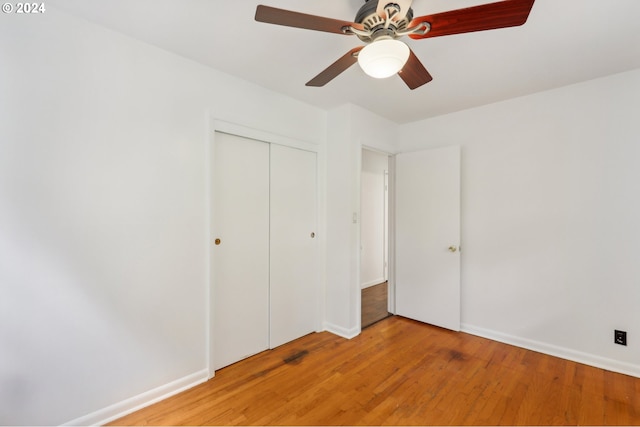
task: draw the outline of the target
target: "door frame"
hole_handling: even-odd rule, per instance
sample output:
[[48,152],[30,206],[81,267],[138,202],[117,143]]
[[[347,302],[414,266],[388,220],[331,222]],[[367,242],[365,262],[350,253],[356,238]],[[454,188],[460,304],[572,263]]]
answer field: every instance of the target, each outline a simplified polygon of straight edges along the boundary
[[[364,149],[387,155],[389,160],[388,167],[388,216],[386,219],[388,227],[388,239],[387,243],[388,255],[388,311],[392,314],[397,314],[396,305],[396,218],[396,156],[403,152],[389,152],[361,143],[358,158],[358,170],[362,171],[362,151]],[[356,301],[356,307],[358,319],[359,331],[361,331],[361,292],[357,292]],[[361,239],[360,228],[358,228],[357,247],[358,265],[360,265],[360,255]],[[361,198],[361,187],[360,174],[358,174],[358,182],[357,184]],[[358,289],[360,287],[360,270],[358,267],[357,282]],[[423,148],[417,151],[436,149],[441,147],[430,147],[428,148]]]
[[[387,215],[385,219],[387,226],[387,239],[386,243],[387,255],[388,308],[387,309],[389,313],[396,314],[395,305],[395,200],[395,157],[397,153],[393,153],[378,149],[361,143],[358,155],[358,181],[357,185],[359,196],[359,220],[361,226],[361,217],[362,208],[361,204],[362,190],[361,174],[362,172],[362,151],[367,150],[387,156],[388,160],[387,181],[388,186],[387,197]],[[361,317],[362,301],[361,294],[360,273],[361,253],[360,248],[362,243],[361,230],[360,226],[357,233],[357,254],[358,260],[357,281],[358,291],[356,294],[356,307],[358,326],[358,332],[362,331]]]
[[318,282],[318,294],[316,312],[316,331],[322,331],[323,319],[321,315],[325,309],[325,302],[324,295],[325,281],[326,226],[324,189],[326,169],[326,156],[324,147],[313,143],[276,134],[246,126],[209,117],[207,125],[205,151],[206,231],[207,260],[206,319],[206,355],[208,378],[215,377],[214,365],[214,348],[215,344],[214,331],[212,325],[215,296],[212,270],[214,263],[213,238],[213,207],[215,202],[213,169],[215,152],[214,147],[217,132],[255,140],[270,144],[274,144],[314,152],[317,157],[317,186],[316,190],[317,198],[317,217],[318,259],[320,276]]

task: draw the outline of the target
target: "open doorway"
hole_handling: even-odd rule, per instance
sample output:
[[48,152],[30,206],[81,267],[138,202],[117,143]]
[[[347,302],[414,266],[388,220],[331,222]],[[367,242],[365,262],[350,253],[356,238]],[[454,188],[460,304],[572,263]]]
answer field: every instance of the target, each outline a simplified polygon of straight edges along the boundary
[[360,277],[361,297],[361,329],[389,316],[389,230],[389,155],[367,149],[362,149],[361,189]]

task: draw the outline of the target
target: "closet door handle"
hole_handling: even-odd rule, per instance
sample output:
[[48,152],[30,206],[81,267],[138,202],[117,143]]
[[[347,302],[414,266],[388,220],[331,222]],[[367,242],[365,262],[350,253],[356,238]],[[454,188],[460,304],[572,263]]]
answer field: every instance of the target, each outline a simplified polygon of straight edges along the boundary
[[221,239],[217,238],[214,240],[214,244],[216,245],[220,245],[221,243]]
[[315,232],[312,232],[310,235],[311,238],[315,238]]

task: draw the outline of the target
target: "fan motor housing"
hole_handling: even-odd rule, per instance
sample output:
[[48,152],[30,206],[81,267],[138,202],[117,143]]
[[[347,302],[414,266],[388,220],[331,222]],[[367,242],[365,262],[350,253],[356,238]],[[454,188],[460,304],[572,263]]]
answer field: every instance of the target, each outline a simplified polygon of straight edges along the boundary
[[[366,0],[366,2],[359,10],[353,22],[362,24],[367,32],[372,35],[367,36],[356,34],[363,42],[370,42],[381,36],[386,36],[396,38],[397,36],[396,32],[406,30],[413,18],[413,9],[410,8],[403,19],[396,21],[391,21],[386,28],[386,20],[381,17],[377,14],[377,8],[380,1],[386,2],[391,8],[394,4],[393,1],[385,0]],[[396,5],[398,9],[400,8]]]

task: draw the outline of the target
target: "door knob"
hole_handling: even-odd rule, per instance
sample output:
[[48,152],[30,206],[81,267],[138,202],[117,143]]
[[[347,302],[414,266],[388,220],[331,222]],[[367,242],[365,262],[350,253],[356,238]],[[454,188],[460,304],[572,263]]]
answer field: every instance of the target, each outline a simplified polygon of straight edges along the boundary
[[315,232],[312,232],[310,235],[311,238],[315,238]]
[[215,245],[219,245],[221,244],[221,240],[218,238],[217,237],[214,241]]
[[453,253],[457,252],[458,248],[457,247],[452,245],[447,249],[452,253]]

